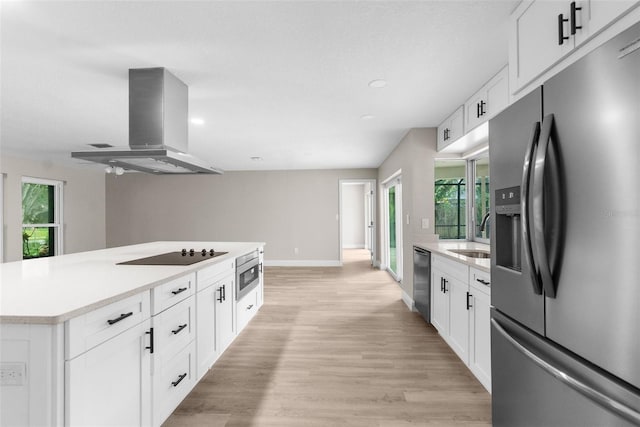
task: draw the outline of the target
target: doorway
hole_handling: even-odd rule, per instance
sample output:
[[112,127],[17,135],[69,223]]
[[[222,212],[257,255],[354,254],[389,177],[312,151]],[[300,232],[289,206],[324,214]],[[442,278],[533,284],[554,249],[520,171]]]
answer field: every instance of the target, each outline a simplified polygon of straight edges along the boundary
[[339,181],[340,205],[339,219],[340,237],[339,242],[340,262],[342,266],[344,258],[343,250],[366,250],[369,255],[371,265],[375,267],[376,227],[375,213],[376,193],[376,179],[345,179]]
[[384,217],[384,265],[386,269],[399,283],[402,279],[403,262],[402,237],[402,178],[399,171],[383,183],[384,195],[383,211]]

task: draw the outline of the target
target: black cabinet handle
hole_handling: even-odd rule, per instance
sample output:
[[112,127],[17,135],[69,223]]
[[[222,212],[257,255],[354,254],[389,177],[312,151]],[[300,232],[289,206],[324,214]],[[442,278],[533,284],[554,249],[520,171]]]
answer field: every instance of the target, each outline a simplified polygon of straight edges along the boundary
[[576,25],[576,11],[581,10],[582,10],[582,7],[577,7],[575,2],[574,0],[571,4],[570,16],[571,22],[571,35],[575,35],[577,29],[582,29],[582,26],[580,26]]
[[223,288],[222,286],[218,288],[219,296],[217,299],[218,302],[223,302]]
[[250,310],[253,306],[253,304],[252,304],[248,306],[247,305],[247,310]]
[[146,347],[145,348],[145,349],[149,349],[151,354],[155,353],[154,352],[154,328],[149,328],[151,329],[147,332],[144,333],[150,335],[150,345]]
[[466,309],[469,310],[472,306],[469,301],[470,297],[472,297],[472,293],[471,295],[467,290],[466,295],[467,295],[466,300]]
[[447,285],[446,287],[448,280],[443,278],[443,289],[444,293],[447,293]]
[[477,103],[476,106],[476,117],[479,118],[480,116],[480,103]]
[[187,290],[187,289],[185,286],[184,288],[180,288],[171,292],[173,295],[177,295]]
[[444,287],[443,282],[444,279],[441,277],[440,283],[441,287],[440,285],[440,291],[443,292],[444,292],[443,285]]
[[484,285],[490,285],[490,282],[486,281],[482,279],[476,278],[476,281]]
[[481,99],[479,106],[479,112],[480,112],[479,116],[482,116],[486,114],[485,108],[486,104],[487,103],[482,100]]
[[187,373],[183,373],[185,374],[179,375],[178,380],[174,381],[171,383],[173,387],[176,387],[187,375]]
[[133,312],[129,312],[129,313],[122,314],[118,317],[114,319],[107,320],[108,325],[112,325],[121,321],[133,315]]
[[222,288],[223,293],[222,295],[223,301],[226,301],[226,285],[223,285]]
[[187,327],[187,324],[182,324],[184,325],[180,325],[177,329],[173,330],[172,331],[172,332],[174,335],[177,334]]
[[565,37],[564,34],[563,28],[564,22],[565,22],[569,21],[563,17],[563,14],[559,14],[558,17],[558,42],[559,46],[564,44],[564,40],[568,40],[569,38],[570,37]]

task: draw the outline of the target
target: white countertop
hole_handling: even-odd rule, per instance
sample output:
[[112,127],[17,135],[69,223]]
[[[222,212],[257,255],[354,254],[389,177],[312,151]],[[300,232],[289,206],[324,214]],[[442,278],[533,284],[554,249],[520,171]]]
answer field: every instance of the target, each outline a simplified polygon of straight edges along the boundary
[[[62,322],[108,304],[149,289],[183,275],[244,254],[265,244],[261,242],[176,242],[155,242],[80,253],[0,264],[0,323],[30,323],[53,324]],[[205,248],[229,253],[221,256],[187,266],[153,266],[117,265],[117,263],[178,250],[183,248],[199,250]]]
[[449,251],[452,249],[475,249],[490,252],[490,245],[475,242],[465,241],[453,241],[444,241],[421,243],[414,243],[414,246],[416,246],[438,254],[479,269],[488,273],[490,273],[491,260],[488,258],[472,258]]

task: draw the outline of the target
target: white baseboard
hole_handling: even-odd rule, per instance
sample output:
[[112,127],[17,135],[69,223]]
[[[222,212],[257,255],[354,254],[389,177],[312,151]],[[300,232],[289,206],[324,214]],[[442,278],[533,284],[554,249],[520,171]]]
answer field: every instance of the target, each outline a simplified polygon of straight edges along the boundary
[[405,304],[406,304],[410,311],[416,311],[415,307],[415,303],[413,299],[403,290],[402,293],[402,299]]
[[343,244],[342,249],[365,249],[365,245],[364,243],[361,243],[357,244]]
[[278,267],[340,267],[341,265],[340,260],[272,260],[266,261],[265,259],[264,264],[267,267],[271,266]]

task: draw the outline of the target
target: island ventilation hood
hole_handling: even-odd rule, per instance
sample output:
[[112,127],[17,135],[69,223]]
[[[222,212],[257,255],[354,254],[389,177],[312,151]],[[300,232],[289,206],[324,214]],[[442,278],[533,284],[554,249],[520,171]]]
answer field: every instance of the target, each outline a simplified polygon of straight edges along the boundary
[[164,68],[129,69],[129,150],[100,149],[70,153],[72,157],[99,163],[116,168],[120,168],[155,174],[222,174],[223,172],[188,154],[188,87],[176,77]]

